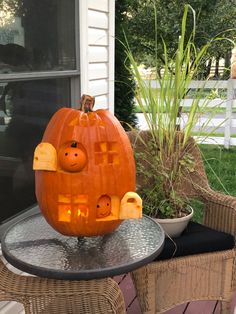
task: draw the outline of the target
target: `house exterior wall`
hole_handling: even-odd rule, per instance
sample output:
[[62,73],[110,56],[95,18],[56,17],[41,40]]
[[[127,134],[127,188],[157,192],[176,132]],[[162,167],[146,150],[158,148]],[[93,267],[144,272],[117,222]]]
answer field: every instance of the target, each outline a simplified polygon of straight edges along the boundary
[[108,109],[112,112],[114,112],[114,36],[115,14],[115,0],[89,0],[87,1],[80,1],[80,57],[81,79],[81,94],[87,94],[95,96],[95,109],[101,108]]

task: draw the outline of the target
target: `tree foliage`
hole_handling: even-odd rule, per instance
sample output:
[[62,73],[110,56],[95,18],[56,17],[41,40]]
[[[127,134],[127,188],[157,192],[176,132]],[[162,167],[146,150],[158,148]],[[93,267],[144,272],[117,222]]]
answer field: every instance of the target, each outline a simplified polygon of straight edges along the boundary
[[130,7],[130,3],[133,1],[121,0],[116,0],[115,34],[116,38],[115,39],[115,115],[120,121],[126,129],[128,128],[127,124],[135,127],[136,121],[134,110],[134,97],[135,83],[132,75],[129,69],[130,65],[127,59],[123,44],[125,43],[124,33],[128,33],[128,18],[126,14],[127,11]]
[[[196,46],[200,48],[209,41],[209,39],[216,36],[227,37],[233,40],[235,39],[235,21],[236,7],[232,0],[149,0],[145,1],[141,0],[133,0],[128,12],[129,20],[129,26],[130,44],[134,52],[137,59],[147,65],[153,65],[153,54],[156,47],[160,61],[163,53],[162,37],[168,48],[168,53],[173,54],[176,48],[181,29],[181,21],[185,4],[190,4],[196,12],[196,23],[197,25],[195,41]],[[216,42],[209,51],[208,59],[214,58],[218,60],[225,57],[229,53],[232,48],[232,44],[226,40]],[[192,29],[193,18],[187,20],[187,32],[190,33]],[[155,4],[157,11],[156,16],[157,38],[155,32],[155,21],[153,5]],[[157,47],[154,40],[157,39]],[[230,29],[232,31],[222,32]],[[207,73],[203,73],[205,76]]]

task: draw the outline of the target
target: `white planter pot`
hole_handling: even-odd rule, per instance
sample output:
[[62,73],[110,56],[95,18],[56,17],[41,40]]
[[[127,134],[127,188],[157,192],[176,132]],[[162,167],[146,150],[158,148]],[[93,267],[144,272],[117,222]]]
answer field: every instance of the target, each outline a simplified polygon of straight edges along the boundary
[[165,232],[166,236],[168,236],[172,238],[180,236],[181,234],[187,226],[193,215],[193,210],[191,207],[191,211],[190,214],[184,217],[179,218],[165,219],[160,219],[156,218],[155,220],[162,226]]

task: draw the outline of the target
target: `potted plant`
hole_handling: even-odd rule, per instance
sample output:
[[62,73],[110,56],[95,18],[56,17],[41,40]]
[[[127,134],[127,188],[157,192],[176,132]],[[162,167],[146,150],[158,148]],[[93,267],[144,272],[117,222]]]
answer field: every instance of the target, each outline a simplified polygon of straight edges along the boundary
[[[139,68],[129,47],[127,42],[126,47],[127,57],[132,65],[131,69],[136,81],[136,99],[146,121],[148,128],[148,132],[132,131],[131,140],[133,144],[136,154],[138,178],[138,184],[137,188],[139,193],[143,199],[143,212],[153,217],[160,219],[165,219],[164,223],[168,223],[174,219],[179,218],[183,229],[187,226],[188,220],[193,216],[193,211],[190,205],[191,201],[188,196],[181,193],[181,185],[191,172],[196,171],[194,155],[192,153],[192,149],[196,143],[192,138],[192,132],[199,118],[204,111],[208,103],[208,99],[206,97],[204,104],[200,106],[200,100],[203,96],[204,86],[196,90],[195,97],[187,115],[187,119],[183,125],[181,122],[180,114],[182,107],[182,101],[188,92],[190,83],[196,74],[207,53],[207,52],[213,41],[220,39],[213,39],[199,49],[194,45],[195,29],[195,12],[190,5],[186,5],[184,11],[182,22],[181,34],[178,40],[178,45],[173,57],[169,56],[165,42],[163,39],[163,56],[164,62],[161,71],[158,67],[157,56],[156,52],[154,57],[157,64],[155,74],[155,86],[144,79],[140,73]],[[192,32],[188,37],[186,34],[186,23],[189,11],[192,12],[194,21]],[[173,234],[165,224],[163,226],[169,236],[174,237],[180,235],[183,230],[176,230],[174,226]],[[201,127],[204,128],[208,126],[209,120]],[[140,149],[136,148],[141,145]]]

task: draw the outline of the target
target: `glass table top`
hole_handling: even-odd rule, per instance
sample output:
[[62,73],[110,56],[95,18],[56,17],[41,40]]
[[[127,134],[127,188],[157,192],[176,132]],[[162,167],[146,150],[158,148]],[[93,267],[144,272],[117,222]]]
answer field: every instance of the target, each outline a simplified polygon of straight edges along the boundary
[[92,237],[80,237],[82,238],[64,236],[60,234],[49,225],[41,214],[37,214],[28,217],[13,225],[7,230],[2,239],[2,251],[4,256],[11,264],[19,269],[38,276],[50,278],[75,280],[78,279],[93,279],[116,275],[131,271],[153,260],[161,252],[165,238],[163,230],[158,223],[146,216],[141,219],[124,220],[119,227],[111,233],[104,236]]

